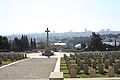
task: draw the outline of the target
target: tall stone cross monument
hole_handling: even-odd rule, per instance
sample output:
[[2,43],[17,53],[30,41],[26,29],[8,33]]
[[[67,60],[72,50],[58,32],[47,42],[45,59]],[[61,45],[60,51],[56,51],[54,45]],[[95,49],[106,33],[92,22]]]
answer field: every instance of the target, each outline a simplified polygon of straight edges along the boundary
[[49,34],[48,34],[50,31],[50,29],[49,31],[47,27],[47,30],[44,31],[47,32],[47,43],[47,47],[49,47]]
[[44,56],[48,56],[55,55],[53,54],[55,53],[51,52],[49,44],[49,34],[48,34],[50,31],[50,29],[49,31],[47,27],[47,30],[44,31],[47,32],[47,46],[46,45],[44,53],[41,54]]

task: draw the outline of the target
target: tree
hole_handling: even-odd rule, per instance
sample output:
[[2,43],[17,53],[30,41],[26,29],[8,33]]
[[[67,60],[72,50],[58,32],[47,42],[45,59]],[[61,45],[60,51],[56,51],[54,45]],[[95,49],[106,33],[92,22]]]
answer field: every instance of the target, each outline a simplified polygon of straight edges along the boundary
[[33,48],[33,41],[31,37],[30,48],[31,51]]
[[81,43],[81,47],[83,50],[86,46],[86,44],[85,43]]
[[36,49],[36,39],[34,37],[34,42],[32,38],[31,38],[30,46],[30,50],[35,49]]
[[3,51],[10,50],[10,42],[9,44],[8,39],[9,38],[5,37],[0,36],[0,50]]
[[29,42],[27,36],[22,36],[21,39],[21,47],[23,51],[27,51],[29,48]]
[[98,50],[102,50],[102,40],[99,34],[95,34],[93,31],[90,42],[90,47],[89,45],[90,50],[96,50],[94,51]]
[[29,42],[27,36],[24,36],[22,35],[21,39],[15,38],[13,42],[12,43],[12,50],[14,51],[18,51],[16,52],[21,51],[27,51],[29,48]]
[[36,49],[36,39],[34,37],[34,49]]

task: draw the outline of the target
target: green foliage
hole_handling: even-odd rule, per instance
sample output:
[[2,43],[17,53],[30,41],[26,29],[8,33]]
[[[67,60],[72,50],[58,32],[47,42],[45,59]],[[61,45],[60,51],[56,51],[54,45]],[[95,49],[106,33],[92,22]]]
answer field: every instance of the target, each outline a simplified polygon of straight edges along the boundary
[[99,34],[92,33],[91,39],[90,42],[90,47],[89,45],[90,50],[96,51],[99,50],[97,51],[101,50],[102,50],[102,40]]
[[9,44],[8,39],[9,38],[5,37],[0,36],[0,51],[7,51],[8,50],[9,52],[10,48],[10,42]]
[[81,47],[83,50],[86,46],[86,44],[85,43],[81,43]]
[[29,42],[27,36],[24,36],[22,35],[21,39],[15,38],[14,39],[12,43],[12,50],[17,52],[20,51],[25,51],[29,50]]
[[30,50],[36,49],[36,39],[34,37],[34,42],[32,38],[31,38],[30,46]]

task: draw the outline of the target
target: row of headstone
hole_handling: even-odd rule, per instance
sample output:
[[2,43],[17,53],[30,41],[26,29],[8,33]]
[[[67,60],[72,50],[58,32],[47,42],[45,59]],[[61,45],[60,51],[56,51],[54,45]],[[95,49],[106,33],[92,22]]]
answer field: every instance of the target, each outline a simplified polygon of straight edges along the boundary
[[[115,58],[118,59],[120,59],[120,52],[112,53],[114,52],[109,53],[111,52],[102,52],[94,53],[90,53],[86,52],[88,53],[83,52],[83,53],[76,54],[74,55],[82,59],[83,57],[92,58],[92,59],[95,58],[99,58],[97,57],[101,58],[99,57],[103,58],[103,62],[105,58],[106,59],[112,58],[113,59],[112,62],[114,62]],[[79,54],[80,54],[80,55],[79,56]]]
[[[91,78],[97,77],[96,76],[96,70],[92,68],[90,69],[89,70],[89,74]],[[115,72],[114,74],[114,68],[109,68],[108,71],[108,77],[114,77]]]
[[[83,68],[87,70],[84,70],[84,73],[88,75],[89,73],[90,78],[95,78],[96,76],[96,70],[92,68],[89,69],[89,71],[87,67]],[[77,76],[76,69],[72,68],[74,69],[70,69],[70,77],[72,78],[76,78]],[[114,68],[109,68],[108,71],[108,77],[114,77],[115,73]]]
[[[89,53],[91,54],[85,53],[84,54],[82,53],[78,54],[74,54],[76,55],[70,54],[70,57],[69,57],[66,55],[64,55],[64,59],[66,62],[69,72],[71,76],[72,77],[76,77],[76,75],[81,71],[79,70],[83,70],[84,74],[90,75],[90,77],[95,77],[96,73],[96,71],[97,69],[100,74],[105,74],[105,73],[104,69],[108,69],[108,77],[114,77],[115,72],[116,73],[119,73],[120,63],[120,58],[116,56],[116,55],[120,54],[120,53],[114,53],[116,54],[110,53]],[[77,65],[77,67],[75,68],[72,66],[70,60],[75,60],[75,61]],[[91,69],[89,69],[89,66],[93,68]]]
[[15,60],[19,60],[27,57],[26,54],[18,53],[4,53],[2,54],[1,52],[0,57],[3,61],[11,60],[14,61]]
[[[106,67],[110,65],[110,66],[113,66],[114,63],[118,63],[118,66],[120,68],[120,59],[118,59],[111,56],[109,59],[106,59],[102,57],[97,59],[97,58],[93,58],[93,59],[92,58],[86,58],[86,57],[83,57],[81,58],[79,55],[76,55],[76,59],[75,60],[76,60],[76,64],[78,64],[78,62],[80,62],[81,60],[84,60],[84,63],[88,64],[89,66],[94,66],[94,69],[96,64],[100,64],[101,63],[101,64],[104,63],[105,64],[105,68],[107,68],[108,69],[108,67]],[[95,63],[97,63],[95,64]],[[85,54],[86,55],[86,54]],[[95,64],[95,65],[94,64]]]

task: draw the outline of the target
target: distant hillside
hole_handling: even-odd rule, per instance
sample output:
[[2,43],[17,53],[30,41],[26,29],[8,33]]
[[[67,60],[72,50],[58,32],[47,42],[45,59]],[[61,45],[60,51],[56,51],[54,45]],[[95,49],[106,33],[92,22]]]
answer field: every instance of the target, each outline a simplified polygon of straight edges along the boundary
[[[71,39],[73,37],[88,37],[93,33],[90,31],[87,31],[83,32],[71,32],[57,33],[51,33],[49,34],[50,40],[51,41],[58,40],[62,40],[60,39],[66,38]],[[42,34],[36,33],[32,33],[34,34],[25,34],[11,35],[7,36],[8,38],[8,39],[12,40],[16,37],[20,38],[22,35],[27,35],[29,40],[31,39],[29,38],[36,38],[37,42],[45,42],[46,40],[46,33],[40,33]],[[112,35],[117,34],[119,34],[120,32],[120,31],[102,31],[102,30],[98,32],[95,32],[101,35],[105,35],[108,36],[110,34],[114,34]],[[103,37],[104,37],[105,36],[103,36]]]

